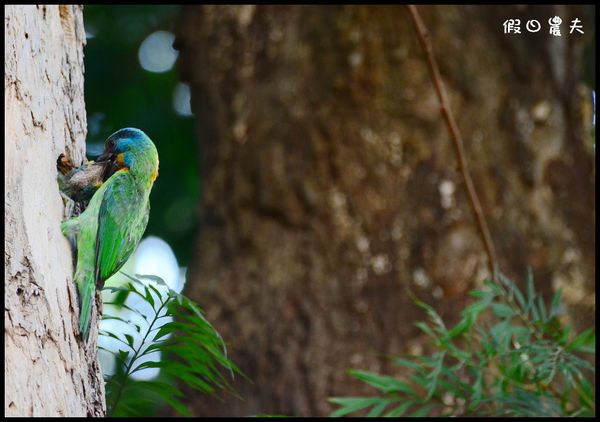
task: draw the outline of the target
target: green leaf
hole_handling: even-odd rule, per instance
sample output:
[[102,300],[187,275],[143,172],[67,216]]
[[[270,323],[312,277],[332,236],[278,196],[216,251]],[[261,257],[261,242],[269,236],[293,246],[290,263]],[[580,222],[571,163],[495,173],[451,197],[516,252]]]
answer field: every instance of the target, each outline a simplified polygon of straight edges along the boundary
[[572,328],[573,327],[569,324],[564,327],[564,328],[558,340],[560,345],[566,345],[569,341],[571,334]]
[[521,326],[512,326],[511,331],[514,336],[515,340],[521,344],[525,344],[530,342],[530,340],[532,333],[531,329],[527,327]]
[[471,397],[471,403],[468,409],[472,410],[478,406],[482,398],[483,392],[483,373],[481,368],[477,368],[479,371],[475,382],[473,386],[473,391]]
[[328,401],[341,407],[333,412],[330,416],[333,417],[337,417],[344,416],[348,414],[353,413],[371,406],[381,402],[381,398],[377,397],[337,397],[335,398],[329,398]]
[[448,337],[452,339],[466,332],[470,329],[474,322],[474,317],[470,314],[466,316],[465,315],[457,325],[448,332]]
[[494,296],[493,294],[488,294],[490,295],[484,297],[479,301],[475,302],[470,305],[463,311],[463,315],[471,315],[474,322],[480,314],[484,312],[489,308],[490,304],[493,300]]
[[468,292],[468,295],[477,299],[481,299],[485,297],[486,297],[489,292],[481,290],[472,290]]
[[494,282],[491,280],[488,279],[484,280],[484,285],[489,288],[490,288],[491,292],[493,292],[494,296],[504,296],[504,293],[500,286],[498,285]]
[[156,343],[151,343],[144,351],[139,354],[139,357],[141,357],[157,351],[162,351],[166,349],[167,345],[163,342],[154,342]]
[[513,295],[519,305],[523,310],[527,310],[527,306],[524,298],[521,292],[516,285],[516,284],[509,279],[505,276],[503,274],[499,273],[498,277],[501,282],[507,287],[511,298]]
[[414,324],[426,334],[436,340],[437,340],[437,336],[425,322],[418,322]]
[[414,404],[412,401],[406,401],[397,407],[393,409],[384,416],[389,417],[395,417],[402,416],[410,407],[410,406]]
[[131,322],[130,321],[118,316],[113,316],[106,314],[108,315],[103,315],[102,319],[105,320],[116,320],[127,324]]
[[460,364],[465,363],[471,360],[472,356],[472,354],[468,352],[462,350],[457,347],[453,343],[449,343],[447,353],[451,356],[458,360]]
[[[108,302],[103,304],[108,305],[112,305],[119,306],[135,313],[145,320],[147,323],[148,321],[148,317],[143,313],[139,310],[135,308],[132,308],[124,303],[123,304],[119,304],[115,302]],[[143,298],[143,294],[141,297]]]
[[149,286],[145,286],[145,298],[148,303],[149,303],[153,309],[155,304],[154,299],[148,287]]
[[106,285],[100,290],[105,291],[109,291],[110,293],[121,292],[129,292],[129,290],[125,288],[118,286],[112,286]]
[[543,298],[540,294],[537,299],[538,299],[538,304],[541,320],[541,321],[545,322],[547,321],[547,317],[546,310]]
[[422,417],[427,416],[434,406],[433,404],[428,404],[409,415],[409,417]]
[[575,339],[571,343],[566,346],[566,351],[578,351],[591,353],[595,353],[595,333],[593,328],[591,328],[586,330],[582,333]]
[[439,376],[441,372],[444,360],[445,353],[436,353],[435,355],[436,363],[433,369],[430,374],[426,377],[429,381],[427,387],[427,393],[425,401],[429,401],[436,391]]
[[[122,358],[119,353],[112,350],[107,349],[101,346],[98,346],[98,349],[100,349],[112,354],[116,359],[124,365],[127,365],[127,358],[128,354],[126,354],[125,358]],[[111,380],[111,378],[108,379]]]
[[[164,292],[161,292],[157,289],[152,284],[148,284],[148,286],[147,287],[154,291],[158,298],[161,303],[161,305],[165,303],[165,299],[164,301],[163,298]],[[170,298],[171,297],[167,296],[166,300],[167,302]]]
[[349,375],[360,380],[385,393],[399,392],[415,396],[417,395],[413,388],[407,384],[389,376],[380,375],[375,373],[354,369],[352,369],[347,371]]
[[134,339],[131,335],[127,334],[124,334],[125,339],[126,337],[127,343],[132,349],[134,349]]
[[501,303],[493,303],[491,306],[494,315],[500,318],[509,318],[514,316],[515,315],[515,311],[508,305]]
[[144,275],[136,274],[135,276],[139,279],[147,279],[155,282],[160,285],[168,288],[169,287],[164,280],[160,277],[153,275]]
[[383,412],[388,405],[394,401],[392,400],[385,400],[383,401],[382,401],[378,404],[374,406],[373,407],[370,412],[365,416],[369,417],[380,417]]
[[589,408],[594,408],[595,403],[594,394],[593,388],[590,382],[583,378],[579,384],[578,394],[582,405]]
[[142,381],[137,384],[147,389],[153,391],[157,393],[170,405],[179,413],[184,416],[193,416],[187,407],[187,406],[175,397],[179,396],[183,396],[180,390],[173,385],[163,383],[154,381]]
[[130,371],[130,375],[134,373],[144,369],[155,368],[159,368],[159,369],[166,365],[161,362],[151,361],[145,361],[140,364]]
[[424,370],[420,364],[412,360],[406,359],[399,357],[395,357],[393,360],[397,365],[409,368],[416,370],[420,372],[424,372]]
[[532,320],[535,321],[541,321],[541,315],[534,301],[531,308]]
[[527,318],[529,314],[529,310],[533,309],[535,297],[535,292],[533,280],[533,274],[531,268],[528,268],[527,285],[527,306],[525,311],[525,315]]
[[562,292],[562,288],[559,288],[554,294],[552,299],[550,312],[549,316],[550,320],[552,317],[559,316],[560,314],[560,304]]
[[441,318],[437,312],[429,305],[422,301],[418,299],[413,295],[411,293],[411,298],[415,304],[425,310],[428,315],[433,323],[436,331],[443,335],[447,334],[447,330]]
[[439,382],[442,388],[453,393],[456,397],[465,398],[465,392],[470,393],[473,388],[468,383],[464,382],[455,374],[459,373],[453,368],[442,366],[441,375],[445,377],[449,381],[447,382],[441,378]]
[[103,335],[117,340],[127,346],[131,348],[133,347],[129,345],[130,344],[116,335],[110,332],[104,331],[105,330],[100,330],[98,334]]
[[424,377],[427,375],[423,376],[414,373],[409,376],[411,380],[424,389],[426,389],[429,384],[429,380]]
[[498,352],[502,353],[506,352],[509,348],[510,340],[511,336],[509,331],[510,323],[510,319],[505,319],[495,325],[491,328],[490,332],[497,348],[498,348]]

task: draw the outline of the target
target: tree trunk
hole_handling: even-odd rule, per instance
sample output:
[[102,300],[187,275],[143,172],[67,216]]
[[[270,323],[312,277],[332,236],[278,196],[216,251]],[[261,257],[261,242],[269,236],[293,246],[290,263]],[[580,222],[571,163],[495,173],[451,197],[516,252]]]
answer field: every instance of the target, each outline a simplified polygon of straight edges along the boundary
[[[253,381],[235,383],[244,400],[192,399],[199,415],[249,415],[259,413],[321,416],[331,411],[326,397],[372,393],[345,375],[347,367],[394,373],[386,355],[419,352],[421,337],[413,323],[425,317],[411,302],[407,289],[434,306],[451,324],[467,297],[466,292],[488,276],[485,254],[470,210],[446,126],[443,121],[427,66],[406,8],[397,6],[204,6],[183,9],[176,42],[183,79],[190,83],[203,159],[203,227],[190,271],[188,294],[208,310],[208,316],[229,344],[230,356]],[[548,297],[557,286],[563,286],[566,303],[576,309],[580,322],[594,323],[594,178],[590,89],[582,82],[583,46],[594,36],[593,12],[571,7],[422,7],[420,11],[429,30],[455,115],[464,137],[467,159],[489,223],[503,273],[522,283],[530,265],[538,288]],[[559,14],[566,23],[577,16],[587,24],[585,36],[565,32],[563,37],[503,34],[502,22],[509,18],[543,18]]]
[[84,160],[86,128],[83,76],[83,47],[85,40],[81,6],[28,6],[5,6],[5,247],[5,416],[104,416],[104,384],[96,356],[96,333],[92,334],[88,348],[76,336],[78,329],[78,311],[76,287],[73,283],[73,267],[71,247],[59,230],[64,208],[58,189],[56,163],[59,154],[66,151],[77,165]]

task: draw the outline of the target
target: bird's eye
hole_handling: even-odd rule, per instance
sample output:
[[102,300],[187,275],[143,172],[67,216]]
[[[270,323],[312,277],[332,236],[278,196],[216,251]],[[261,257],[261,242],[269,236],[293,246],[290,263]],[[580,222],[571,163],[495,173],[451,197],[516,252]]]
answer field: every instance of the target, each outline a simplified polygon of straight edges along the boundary
[[110,140],[108,144],[108,145],[110,149],[114,149],[115,145],[116,144],[114,140]]

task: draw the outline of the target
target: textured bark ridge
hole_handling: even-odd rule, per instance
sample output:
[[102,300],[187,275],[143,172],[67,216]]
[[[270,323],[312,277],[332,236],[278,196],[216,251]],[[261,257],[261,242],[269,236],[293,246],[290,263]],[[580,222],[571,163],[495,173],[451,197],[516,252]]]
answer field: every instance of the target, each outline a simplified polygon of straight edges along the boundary
[[56,161],[59,154],[66,151],[78,166],[84,159],[86,127],[83,75],[83,47],[85,40],[81,7],[77,6],[5,6],[5,230],[5,416],[104,416],[104,385],[96,354],[96,333],[92,333],[90,346],[84,346],[76,336],[78,315],[77,294],[72,278],[73,272],[72,252],[69,243],[61,234],[59,225],[63,217],[63,203],[58,191]]
[[[200,415],[250,415],[260,413],[322,415],[330,412],[326,397],[372,393],[344,375],[348,367],[394,373],[385,354],[418,353],[421,338],[413,323],[425,316],[409,301],[407,286],[451,322],[466,299],[466,292],[487,277],[486,260],[456,166],[456,159],[423,55],[406,9],[398,6],[209,6],[184,8],[176,40],[183,79],[190,83],[203,159],[203,226],[190,272],[189,295],[201,304],[229,344],[231,357],[254,382],[236,384],[244,400],[191,399]],[[465,143],[467,160],[495,241],[501,270],[516,281],[523,281],[530,265],[538,287],[548,296],[562,285],[566,302],[582,326],[594,321],[594,182],[590,89],[582,83],[583,47],[587,36],[593,36],[593,14],[584,18],[591,35],[506,37],[501,31],[504,19],[561,15],[564,21],[586,16],[581,8],[421,7]]]

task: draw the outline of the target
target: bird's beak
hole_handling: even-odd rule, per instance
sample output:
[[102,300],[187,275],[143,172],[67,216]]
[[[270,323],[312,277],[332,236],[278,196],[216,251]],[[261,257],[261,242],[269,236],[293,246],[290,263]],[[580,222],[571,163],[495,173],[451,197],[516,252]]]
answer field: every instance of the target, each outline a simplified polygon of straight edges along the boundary
[[115,154],[111,152],[104,152],[103,154],[96,158],[95,162],[109,161],[115,159]]

